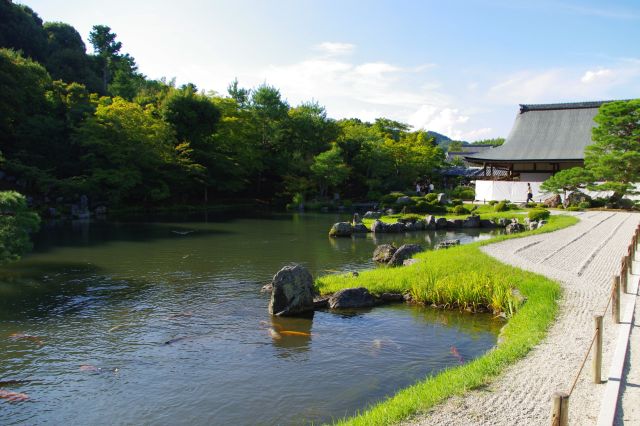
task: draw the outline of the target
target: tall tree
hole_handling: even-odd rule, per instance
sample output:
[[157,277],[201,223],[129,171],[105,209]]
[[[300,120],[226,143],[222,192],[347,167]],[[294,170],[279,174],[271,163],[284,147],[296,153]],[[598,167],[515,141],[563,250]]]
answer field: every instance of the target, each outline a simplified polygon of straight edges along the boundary
[[2,191],[0,194],[0,265],[8,262],[17,260],[31,248],[30,234],[38,229],[40,220],[37,214],[31,211],[28,207],[26,199],[24,196],[14,191]]
[[598,125],[593,128],[592,133],[593,144],[587,147],[585,153],[585,166],[593,175],[595,181],[604,182],[595,186],[597,190],[614,191],[613,200],[620,200],[624,195],[636,193],[633,183],[640,182],[640,98],[635,100],[610,102],[602,105],[594,119]]
[[107,93],[108,88],[108,84],[111,78],[110,74],[114,65],[118,60],[118,55],[122,47],[122,43],[116,40],[117,35],[111,31],[110,27],[103,25],[95,25],[90,33],[89,38],[99,62],[102,73],[102,89],[103,93]]

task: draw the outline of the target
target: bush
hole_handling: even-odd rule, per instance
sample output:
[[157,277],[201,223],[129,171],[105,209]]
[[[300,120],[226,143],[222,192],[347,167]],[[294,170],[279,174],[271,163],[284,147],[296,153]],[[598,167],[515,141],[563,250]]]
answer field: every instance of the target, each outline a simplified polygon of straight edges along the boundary
[[491,200],[487,203],[491,206],[493,206],[497,204],[499,202],[496,200]]
[[591,200],[591,207],[597,208],[601,208],[605,206],[608,201],[606,198],[599,197]]
[[459,199],[454,199],[449,203],[453,206],[458,206],[463,204],[463,201]]
[[441,213],[446,213],[447,211],[446,207],[443,206],[436,202],[430,203],[424,200],[417,203],[413,208],[414,211],[418,213],[428,213],[432,214]]
[[451,210],[452,213],[456,215],[465,215],[470,213],[470,211],[463,205],[455,205]]
[[404,196],[405,196],[405,194],[401,192],[392,192],[388,194],[381,197],[380,202],[383,205],[390,205],[395,204],[398,198]]
[[532,221],[536,221],[545,220],[549,218],[550,214],[549,210],[543,209],[536,209],[529,211],[528,216],[528,218]]
[[425,200],[430,203],[435,202],[437,201],[438,195],[435,193],[430,193],[424,196]]
[[581,209],[587,209],[591,207],[591,203],[586,201],[579,203],[578,206]]
[[567,211],[581,211],[582,209],[578,206],[571,206],[566,208]]
[[494,205],[494,210],[497,212],[501,212],[508,211],[510,208],[510,206],[507,200],[503,200]]
[[451,196],[457,198],[459,198],[463,200],[472,201],[475,199],[475,189],[470,187],[464,186],[456,186],[451,192]]

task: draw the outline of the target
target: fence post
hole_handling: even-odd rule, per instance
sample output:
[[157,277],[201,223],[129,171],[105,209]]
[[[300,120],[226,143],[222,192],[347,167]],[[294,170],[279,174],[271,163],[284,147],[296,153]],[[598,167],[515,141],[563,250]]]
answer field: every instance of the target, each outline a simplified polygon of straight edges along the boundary
[[626,293],[627,291],[628,273],[629,257],[625,256],[622,260],[621,265],[620,276],[621,286],[624,292]]
[[568,424],[569,398],[569,394],[564,392],[555,392],[553,395],[553,400],[551,420],[551,426],[567,426]]
[[611,299],[612,307],[612,316],[614,324],[620,324],[620,276],[615,276],[613,282]]
[[602,384],[602,375],[601,371],[602,363],[602,352],[603,330],[603,315],[594,315],[595,325],[595,331],[596,335],[595,340],[595,347],[593,359],[593,379],[595,384]]

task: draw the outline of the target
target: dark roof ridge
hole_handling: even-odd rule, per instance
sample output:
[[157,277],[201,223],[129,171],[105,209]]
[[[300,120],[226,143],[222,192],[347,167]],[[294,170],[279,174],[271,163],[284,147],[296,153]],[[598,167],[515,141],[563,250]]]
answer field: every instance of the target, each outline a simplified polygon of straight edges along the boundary
[[564,103],[542,104],[520,104],[520,113],[531,111],[542,110],[552,110],[575,109],[596,108],[600,107],[604,103],[612,102],[615,100],[607,100],[603,101],[590,101],[582,102]]

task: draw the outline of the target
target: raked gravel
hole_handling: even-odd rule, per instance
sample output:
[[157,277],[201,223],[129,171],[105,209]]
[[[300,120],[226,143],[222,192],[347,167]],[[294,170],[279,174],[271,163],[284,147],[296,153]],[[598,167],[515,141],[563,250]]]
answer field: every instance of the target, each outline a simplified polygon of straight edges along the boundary
[[[576,214],[581,219],[578,224],[559,231],[500,242],[483,247],[485,252],[501,261],[554,279],[561,283],[563,291],[559,312],[545,339],[524,358],[506,369],[501,376],[482,389],[471,391],[460,397],[453,397],[429,411],[411,419],[405,424],[416,425],[531,425],[549,424],[552,395],[555,391],[568,391],[578,371],[594,332],[594,315],[604,310],[610,293],[612,277],[619,273],[621,258],[625,255],[634,231],[640,220],[640,214],[592,211]],[[596,423],[600,407],[600,401],[605,385],[592,384],[590,356],[570,398],[569,424],[591,425]],[[611,314],[609,309],[604,317],[603,360],[603,378],[607,374],[617,333],[611,320]],[[640,406],[639,390],[637,386],[628,388],[623,397],[628,408]],[[634,295],[624,295],[622,303]],[[634,329],[636,335],[640,334],[637,325]],[[624,411],[631,416],[630,408]]]

